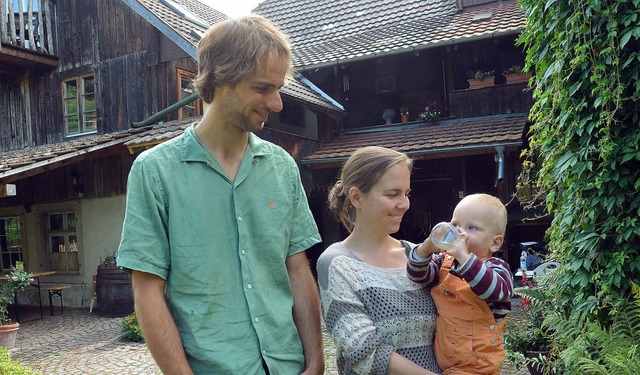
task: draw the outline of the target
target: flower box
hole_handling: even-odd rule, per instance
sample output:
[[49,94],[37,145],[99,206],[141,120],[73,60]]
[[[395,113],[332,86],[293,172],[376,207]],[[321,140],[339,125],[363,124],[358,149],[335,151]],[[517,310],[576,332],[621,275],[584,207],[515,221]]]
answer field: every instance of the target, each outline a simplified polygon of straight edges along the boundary
[[524,83],[528,82],[532,75],[531,71],[526,73],[513,73],[505,74],[506,82],[506,84],[509,84]]
[[494,84],[494,76],[488,76],[481,79],[482,80],[472,79],[468,79],[469,89],[481,88],[484,87],[493,86]]

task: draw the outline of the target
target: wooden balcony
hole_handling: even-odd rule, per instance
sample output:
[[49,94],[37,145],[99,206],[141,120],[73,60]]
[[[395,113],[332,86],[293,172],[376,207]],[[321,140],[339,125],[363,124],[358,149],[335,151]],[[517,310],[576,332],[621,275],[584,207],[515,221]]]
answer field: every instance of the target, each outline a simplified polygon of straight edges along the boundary
[[[43,66],[58,67],[57,51],[54,42],[55,38],[54,33],[56,6],[56,2],[51,0],[0,0],[0,70],[13,71],[28,66]],[[16,4],[18,9],[15,9]]]
[[449,103],[450,115],[459,118],[479,117],[502,114],[519,113],[528,113],[533,103],[532,94],[532,90],[527,88],[526,82],[524,83],[507,84],[493,85],[480,88],[461,90],[455,90],[450,92]]

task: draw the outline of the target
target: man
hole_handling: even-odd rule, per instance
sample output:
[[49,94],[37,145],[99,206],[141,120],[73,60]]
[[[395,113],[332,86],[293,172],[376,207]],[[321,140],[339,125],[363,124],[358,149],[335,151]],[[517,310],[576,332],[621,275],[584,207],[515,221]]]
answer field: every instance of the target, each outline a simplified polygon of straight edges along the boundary
[[227,20],[212,27],[198,44],[199,73],[194,85],[208,107],[201,121],[177,137],[141,154],[135,162],[129,176],[126,213],[118,258],[119,265],[132,271],[136,310],[145,340],[155,360],[165,374],[322,374],[324,369],[318,296],[304,250],[321,240],[310,212],[295,162],[282,148],[260,139],[252,133],[261,130],[270,112],[278,112],[283,108],[279,92],[291,70],[290,48],[286,37],[263,17],[252,15],[236,20]]

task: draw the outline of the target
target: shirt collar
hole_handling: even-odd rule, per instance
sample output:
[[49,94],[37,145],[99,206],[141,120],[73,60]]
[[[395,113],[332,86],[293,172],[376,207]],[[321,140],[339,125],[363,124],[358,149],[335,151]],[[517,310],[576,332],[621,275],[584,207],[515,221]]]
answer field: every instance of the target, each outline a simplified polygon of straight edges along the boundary
[[[183,161],[196,161],[205,162],[213,157],[206,147],[200,142],[195,133],[195,129],[196,121],[185,130],[185,132],[182,143],[182,151],[181,153]],[[266,155],[270,153],[270,150],[267,142],[261,139],[253,133],[250,133],[248,147],[245,155],[249,152],[253,157]]]

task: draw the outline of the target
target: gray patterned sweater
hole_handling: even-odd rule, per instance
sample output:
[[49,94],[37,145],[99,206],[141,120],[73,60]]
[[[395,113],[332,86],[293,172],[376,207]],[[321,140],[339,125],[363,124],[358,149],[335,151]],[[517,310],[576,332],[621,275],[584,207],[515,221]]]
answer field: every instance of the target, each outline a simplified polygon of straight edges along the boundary
[[408,280],[405,267],[395,268],[382,268],[373,266],[360,260],[344,246],[341,241],[328,247],[318,260],[317,271],[324,320],[326,328],[337,345],[337,366],[340,374],[390,374],[390,353],[396,352],[425,368],[436,373],[440,373],[432,347],[436,325],[436,308],[430,294],[430,288]]

